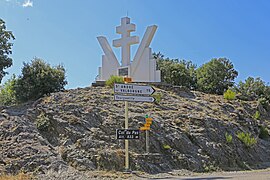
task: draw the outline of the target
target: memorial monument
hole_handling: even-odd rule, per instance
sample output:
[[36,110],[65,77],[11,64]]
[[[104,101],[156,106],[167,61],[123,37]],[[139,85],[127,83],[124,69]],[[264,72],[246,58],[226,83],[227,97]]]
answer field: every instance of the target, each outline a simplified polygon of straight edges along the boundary
[[157,25],[148,26],[146,31],[134,57],[131,63],[130,58],[130,45],[139,43],[139,36],[130,36],[130,33],[136,30],[136,25],[130,23],[130,18],[126,17],[121,18],[121,25],[116,27],[116,33],[121,34],[121,38],[119,39],[113,40],[113,47],[121,47],[121,65],[119,62],[105,36],[101,36],[97,37],[98,40],[103,50],[104,54],[102,57],[102,65],[99,69],[98,75],[95,81],[105,81],[109,79],[111,75],[131,77],[133,82],[160,82],[161,80],[160,76],[161,76],[160,70],[157,70],[156,60],[153,57],[151,48],[149,47],[157,28]]

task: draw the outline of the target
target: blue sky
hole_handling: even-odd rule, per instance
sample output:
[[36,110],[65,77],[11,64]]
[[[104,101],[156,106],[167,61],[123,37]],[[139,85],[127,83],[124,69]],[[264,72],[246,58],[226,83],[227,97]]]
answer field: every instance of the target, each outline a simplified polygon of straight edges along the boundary
[[[0,0],[0,18],[4,19],[8,30],[12,30],[16,38],[13,48],[13,66],[6,70],[11,74],[19,75],[22,67],[22,63],[31,61],[35,57],[39,57],[53,65],[63,64],[67,71],[68,89],[89,86],[94,80],[98,72],[98,67],[101,63],[102,50],[98,43],[96,37],[100,35],[106,36],[109,42],[120,37],[115,31],[115,27],[120,25],[120,18],[129,15],[131,22],[137,25],[137,30],[132,34],[142,37],[147,26],[155,24],[159,26],[151,45],[154,52],[160,52],[167,57],[191,60],[199,66],[215,57],[226,57],[230,59],[239,73],[237,81],[242,80],[249,76],[260,77],[266,82],[270,82],[270,9],[270,1],[266,0],[251,1],[247,0],[161,0],[69,0]],[[120,57],[120,48],[114,49],[115,53]],[[134,46],[132,56],[138,46]],[[10,77],[8,75],[3,81]]]

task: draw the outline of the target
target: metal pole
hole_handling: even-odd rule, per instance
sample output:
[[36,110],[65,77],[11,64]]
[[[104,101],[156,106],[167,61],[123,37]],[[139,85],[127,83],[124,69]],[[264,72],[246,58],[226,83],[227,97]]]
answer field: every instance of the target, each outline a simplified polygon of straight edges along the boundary
[[150,131],[146,130],[146,153],[149,153],[149,132]]
[[[125,140],[125,170],[128,171],[129,169],[129,144],[128,140]],[[128,101],[125,101],[125,129],[128,129]]]

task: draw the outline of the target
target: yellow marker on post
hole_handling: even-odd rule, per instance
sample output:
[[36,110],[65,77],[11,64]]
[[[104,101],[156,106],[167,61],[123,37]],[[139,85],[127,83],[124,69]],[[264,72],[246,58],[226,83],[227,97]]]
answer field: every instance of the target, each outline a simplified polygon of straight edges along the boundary
[[146,122],[143,127],[140,127],[141,132],[142,131],[145,131],[146,135],[146,153],[149,153],[149,132],[151,124],[152,124],[153,118],[149,118],[147,114],[145,118]]
[[150,118],[146,118],[146,124],[150,124],[151,125],[152,124],[152,120],[154,119]]
[[128,77],[124,77],[124,81],[125,83],[129,83],[132,82],[132,78]]
[[148,128],[149,127],[150,129],[150,124],[146,124],[148,123],[144,124],[145,125],[143,126]]
[[140,130],[143,131],[150,130],[150,127],[140,127]]

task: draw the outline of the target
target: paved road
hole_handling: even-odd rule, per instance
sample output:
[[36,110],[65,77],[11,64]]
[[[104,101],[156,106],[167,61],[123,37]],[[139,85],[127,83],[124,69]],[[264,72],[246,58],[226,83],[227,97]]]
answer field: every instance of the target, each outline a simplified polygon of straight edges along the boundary
[[216,180],[270,180],[270,169],[264,169],[266,170],[247,171],[227,172],[219,172],[200,174],[192,174],[184,176],[182,175],[168,174],[168,173],[153,175],[154,176],[144,175],[138,175],[132,178],[137,179],[149,179],[168,180]]
[[224,172],[208,174],[203,174],[186,177],[182,176],[175,177],[169,178],[163,178],[166,179],[172,179],[191,180],[270,180],[270,169],[268,170],[258,171],[240,172]]

